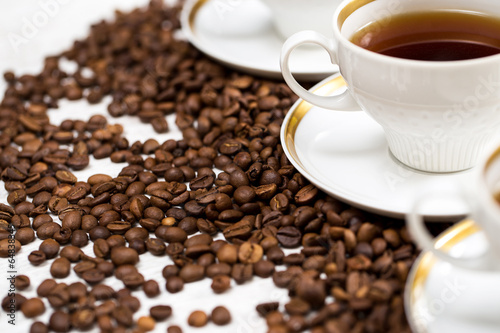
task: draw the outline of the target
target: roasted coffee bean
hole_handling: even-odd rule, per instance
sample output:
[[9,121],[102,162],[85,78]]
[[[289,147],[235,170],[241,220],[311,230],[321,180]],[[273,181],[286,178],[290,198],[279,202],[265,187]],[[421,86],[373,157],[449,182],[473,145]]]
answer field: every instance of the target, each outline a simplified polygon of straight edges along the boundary
[[212,310],[211,317],[212,322],[217,325],[221,326],[229,324],[231,321],[231,315],[227,308],[223,306],[217,306]]
[[71,326],[71,322],[69,314],[61,310],[55,310],[50,317],[49,322],[49,328],[54,331],[57,332],[68,332]]
[[96,268],[92,268],[85,271],[81,274],[81,276],[87,283],[91,284],[95,284],[99,283],[105,278],[105,274],[100,270]]
[[172,314],[172,309],[170,306],[166,305],[157,305],[152,307],[151,307],[149,311],[150,316],[157,321],[163,321],[169,318]]
[[24,227],[17,230],[15,235],[15,239],[21,243],[21,245],[25,245],[32,242],[35,238],[35,233],[32,228],[28,227]]
[[279,306],[279,303],[277,302],[271,302],[267,303],[262,303],[258,305],[257,304],[256,310],[260,315],[265,317],[268,314],[277,310]]
[[204,278],[204,275],[205,269],[203,266],[195,264],[189,264],[183,267],[182,267],[179,273],[179,277],[185,282],[188,283],[198,281]]
[[253,266],[250,264],[236,264],[232,267],[231,276],[234,280],[235,280],[237,284],[242,284],[252,279],[253,273]]
[[168,278],[167,279],[166,286],[166,290],[171,293],[176,293],[182,290],[184,286],[184,280],[181,278],[177,276],[172,276]]
[[61,227],[60,225],[54,222],[48,222],[43,224],[35,230],[38,238],[44,240],[49,238],[53,238],[54,234],[59,231],[60,231]]
[[55,278],[64,278],[68,276],[69,275],[71,266],[69,260],[63,257],[62,257],[55,259],[51,266],[50,271],[51,275]]
[[206,325],[208,321],[208,317],[206,313],[200,310],[197,310],[192,312],[189,316],[187,321],[190,326],[195,327],[202,327]]
[[35,297],[27,300],[22,304],[20,308],[26,318],[32,318],[40,315],[44,313],[45,311],[45,306],[43,302],[40,298]]
[[266,278],[270,277],[274,273],[275,267],[274,263],[268,260],[259,260],[258,262],[254,263],[253,270],[255,275],[260,277],[262,278]]
[[277,239],[282,246],[286,248],[292,248],[296,247],[300,244],[301,240],[301,232],[297,228],[290,226],[286,226],[288,227],[284,227],[280,228],[276,236]]
[[81,255],[84,253],[77,247],[72,245],[68,245],[64,247],[63,248],[60,253],[59,253],[61,257],[63,257],[67,259],[71,262],[76,262],[80,261]]
[[38,249],[44,253],[47,259],[51,259],[56,257],[58,255],[60,247],[60,244],[53,239],[45,239],[40,245]]
[[154,280],[148,280],[143,284],[142,288],[147,297],[155,297],[159,295],[160,293],[160,291],[158,283]]
[[94,241],[93,248],[94,253],[96,257],[101,258],[107,258],[110,253],[110,249],[108,244],[106,240],[102,239],[98,239]]
[[16,290],[24,290],[30,286],[30,280],[28,276],[24,275],[16,275],[15,280],[15,284]]
[[138,252],[133,249],[125,247],[115,247],[111,249],[111,259],[114,265],[117,266],[130,264],[131,265],[135,265],[139,260]]
[[1,240],[0,241],[0,257],[5,258],[12,255],[16,254],[21,248],[21,243],[17,240],[12,241],[11,239],[3,239]]
[[176,325],[172,325],[167,328],[167,333],[181,333],[183,332],[181,328],[180,327]]
[[30,333],[47,333],[49,332],[49,328],[43,323],[39,321],[36,321],[35,323],[34,321],[30,328]]
[[9,312],[13,309],[15,311],[19,310],[22,306],[26,299],[24,296],[19,293],[10,293],[2,299],[2,309],[5,311],[11,313]]
[[126,287],[133,290],[138,288],[142,286],[145,280],[143,275],[139,273],[132,273],[134,274],[127,275],[122,278],[122,281],[125,286]]
[[223,293],[224,292],[228,290],[231,286],[231,280],[229,276],[228,275],[224,275],[218,274],[220,275],[215,275],[212,280],[211,289],[217,294]]
[[164,254],[166,250],[167,249],[163,240],[156,238],[149,238],[145,243],[146,249],[152,254],[156,256],[160,256]]
[[71,240],[71,244],[76,247],[80,247],[79,248],[83,247],[88,244],[88,236],[86,232],[82,230],[75,230],[72,234]]
[[263,250],[261,246],[257,244],[255,244],[248,242],[244,242],[246,243],[241,244],[238,251],[238,258],[241,263],[248,264],[252,264],[257,262],[262,258],[263,254]]

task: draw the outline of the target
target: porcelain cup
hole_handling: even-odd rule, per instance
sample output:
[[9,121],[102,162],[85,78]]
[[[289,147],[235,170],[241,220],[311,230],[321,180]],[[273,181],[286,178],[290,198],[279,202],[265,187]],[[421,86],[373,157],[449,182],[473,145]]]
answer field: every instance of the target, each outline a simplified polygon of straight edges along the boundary
[[297,32],[304,30],[312,30],[324,34],[332,35],[331,19],[336,8],[340,4],[342,0],[260,0],[271,10],[274,27],[279,34],[285,39]]
[[[354,0],[344,2],[338,6],[333,16],[333,33],[325,35],[312,31],[303,31],[293,35],[283,45],[280,63],[284,79],[293,91],[306,101],[323,108],[343,111],[364,110],[384,128],[390,151],[397,160],[412,168],[428,172],[455,172],[473,167],[486,144],[494,138],[500,127],[500,54],[475,59],[456,61],[423,61],[403,59],[384,55],[364,49],[348,41],[354,33],[367,24],[374,21],[383,24],[396,14],[434,10],[454,10],[473,11],[500,16],[500,3],[487,0]],[[296,46],[313,43],[320,45],[327,51],[333,63],[338,65],[342,76],[347,83],[348,89],[338,96],[318,96],[304,89],[290,73],[289,58]]]
[[[440,259],[450,263],[455,267],[480,271],[494,271],[500,273],[500,153],[500,144],[490,148],[473,171],[471,182],[447,189],[435,189],[429,192],[418,194],[412,209],[406,219],[409,232],[416,243],[425,250],[431,252]],[[434,239],[427,230],[421,214],[426,205],[439,203],[442,199],[449,203],[458,202],[469,206],[470,219],[483,230],[487,246],[478,256],[469,257],[453,255],[436,247]]]

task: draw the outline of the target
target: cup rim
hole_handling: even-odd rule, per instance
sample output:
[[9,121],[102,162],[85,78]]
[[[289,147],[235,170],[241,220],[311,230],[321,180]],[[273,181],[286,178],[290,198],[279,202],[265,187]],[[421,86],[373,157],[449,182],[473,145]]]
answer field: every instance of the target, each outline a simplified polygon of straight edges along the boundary
[[422,68],[440,68],[447,69],[461,67],[466,67],[480,65],[489,65],[496,62],[500,65],[500,51],[499,53],[483,57],[463,60],[441,61],[418,60],[401,58],[380,54],[376,52],[365,49],[353,43],[347,38],[341,34],[341,28],[344,22],[339,23],[340,15],[348,5],[359,1],[361,4],[348,14],[344,20],[359,9],[376,0],[344,0],[337,8],[334,14],[332,22],[333,27],[334,39],[337,43],[341,43],[346,47],[367,57],[371,58],[380,62],[408,66]]

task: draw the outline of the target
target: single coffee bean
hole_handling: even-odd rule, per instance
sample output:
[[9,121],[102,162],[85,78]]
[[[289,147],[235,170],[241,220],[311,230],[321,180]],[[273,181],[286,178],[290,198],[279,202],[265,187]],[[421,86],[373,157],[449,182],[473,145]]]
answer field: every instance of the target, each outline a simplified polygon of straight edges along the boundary
[[20,308],[26,318],[32,318],[40,315],[44,313],[45,311],[45,306],[43,302],[40,298],[35,297],[27,300],[22,304]]
[[213,323],[220,326],[227,325],[231,320],[231,315],[227,308],[223,306],[217,306],[212,310],[211,317]]
[[289,227],[283,227],[279,229],[277,234],[276,237],[278,241],[283,247],[288,248],[293,248],[298,247],[301,241],[302,235],[299,229],[296,228],[291,226],[287,226]]
[[36,321],[35,323],[34,321],[30,328],[30,333],[47,333],[49,332],[49,328],[43,323],[39,321]]
[[252,264],[257,262],[262,258],[263,254],[263,250],[261,246],[257,244],[255,244],[248,242],[244,242],[244,243],[240,245],[238,252],[238,258],[241,263],[248,264]]
[[30,280],[28,276],[24,275],[16,275],[15,280],[15,284],[16,290],[20,290],[21,291],[27,289],[30,285]]
[[44,253],[47,259],[51,259],[57,256],[59,252],[60,246],[60,244],[53,239],[45,239],[40,245],[38,249]]
[[172,314],[172,309],[170,306],[166,305],[158,305],[151,307],[149,312],[151,317],[155,319],[157,321],[163,321],[169,318]]
[[167,333],[183,333],[182,329],[178,326],[176,325],[172,325],[167,328]]
[[105,278],[105,274],[100,270],[96,268],[92,268],[92,269],[85,270],[81,275],[81,276],[87,283],[91,284],[95,284],[99,283]]
[[160,293],[160,291],[158,283],[154,280],[147,280],[142,286],[142,288],[147,297],[151,297],[150,298],[158,296]]
[[71,324],[70,315],[65,312],[61,310],[55,310],[50,317],[49,322],[49,328],[54,331],[57,332],[61,333],[68,332],[70,328]]
[[131,265],[135,265],[139,260],[139,256],[137,252],[133,249],[125,247],[116,247],[111,249],[111,259],[114,265],[117,266],[130,264]]
[[15,235],[15,239],[21,243],[21,245],[25,245],[32,242],[35,238],[35,233],[32,228],[28,227],[24,227],[17,230]]
[[181,278],[177,276],[171,276],[173,277],[169,277],[166,282],[166,290],[171,293],[176,293],[182,290],[184,286],[184,280]]
[[189,316],[187,321],[190,326],[195,327],[202,327],[206,325],[208,321],[208,317],[206,313],[200,310],[197,310],[192,312]]
[[140,287],[144,284],[145,280],[143,275],[139,273],[132,273],[132,274],[124,276],[122,279],[122,281],[127,288],[132,289],[136,289]]
[[277,302],[270,302],[266,303],[262,303],[257,305],[256,310],[260,315],[264,317],[268,314],[277,310],[278,310],[279,306],[279,303]]
[[12,310],[16,311],[20,309],[23,304],[26,300],[26,298],[22,295],[18,293],[10,293],[2,299],[2,308],[5,312],[9,312]]
[[68,276],[69,275],[71,266],[69,260],[63,257],[62,257],[55,259],[50,268],[50,272],[53,277],[56,278],[64,278]]
[[155,328],[156,323],[154,319],[152,317],[148,316],[141,316],[137,321],[137,325],[140,331],[143,332],[153,331]]
[[52,290],[52,289],[56,287],[57,283],[54,279],[46,279],[38,286],[37,291],[37,295],[41,297],[45,297],[49,295]]
[[205,269],[203,266],[195,264],[189,264],[183,267],[182,267],[179,273],[179,277],[185,282],[188,283],[198,281],[204,278],[204,273]]

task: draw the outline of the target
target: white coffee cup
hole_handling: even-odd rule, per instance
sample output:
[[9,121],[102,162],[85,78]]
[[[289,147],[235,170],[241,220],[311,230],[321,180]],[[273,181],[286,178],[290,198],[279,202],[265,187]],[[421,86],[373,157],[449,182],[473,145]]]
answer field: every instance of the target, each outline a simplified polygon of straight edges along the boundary
[[[500,272],[500,203],[495,196],[500,200],[500,146],[494,146],[483,158],[474,170],[474,176],[472,184],[464,184],[459,187],[447,189],[436,189],[432,192],[419,194],[411,211],[407,216],[406,220],[409,232],[416,243],[425,250],[431,252],[440,259],[448,262],[457,267],[482,271],[495,271]],[[427,204],[435,204],[441,202],[438,200],[453,200],[469,206],[471,212],[469,218],[482,229],[488,246],[487,250],[476,257],[455,257],[444,251],[435,247],[435,240],[426,227],[421,213]]]
[[286,39],[295,33],[304,30],[312,30],[324,34],[332,34],[331,19],[335,10],[342,0],[260,0],[271,10],[272,14],[273,23],[276,30],[281,36]]
[[[447,9],[485,12],[500,17],[500,3],[487,0],[376,0],[345,1],[339,5],[333,17],[333,38],[328,38],[316,32],[302,31],[290,37],[283,46],[281,60],[283,77],[292,90],[305,100],[319,107],[336,110],[364,110],[384,128],[390,150],[397,159],[406,165],[416,169],[431,172],[452,172],[471,168],[488,142],[496,135],[500,125],[500,55],[467,60],[438,62],[401,59],[380,54],[362,48],[349,41],[350,37],[363,26],[374,21],[383,22],[400,13]],[[293,50],[300,45],[310,43],[321,45],[329,54],[332,62],[339,65],[340,71],[348,86],[347,91],[338,96],[318,96],[305,90],[292,76],[289,65],[289,58]]]

